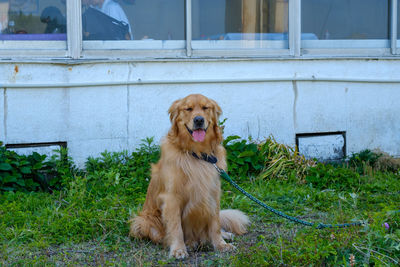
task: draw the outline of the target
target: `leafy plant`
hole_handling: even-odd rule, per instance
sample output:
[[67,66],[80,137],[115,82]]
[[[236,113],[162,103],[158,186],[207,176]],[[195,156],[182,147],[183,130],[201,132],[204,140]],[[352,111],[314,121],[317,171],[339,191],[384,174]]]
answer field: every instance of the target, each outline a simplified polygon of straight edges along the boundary
[[26,191],[52,190],[61,188],[62,180],[67,177],[71,177],[73,166],[72,159],[68,158],[66,149],[60,149],[48,160],[46,160],[47,156],[34,152],[29,155],[20,155],[13,151],[6,149],[0,141],[0,190],[9,191],[21,190]]
[[233,174],[238,178],[243,179],[247,179],[252,177],[256,177],[260,172],[264,165],[264,157],[260,152],[258,144],[246,141],[238,136],[229,136],[224,140],[223,145],[227,152],[228,171]]
[[13,151],[8,151],[0,142],[0,190],[12,191],[18,189],[25,189],[29,191],[34,191],[38,189],[44,177],[36,170],[40,170],[42,167],[42,163],[44,159],[41,155],[35,153],[28,157],[19,155]]

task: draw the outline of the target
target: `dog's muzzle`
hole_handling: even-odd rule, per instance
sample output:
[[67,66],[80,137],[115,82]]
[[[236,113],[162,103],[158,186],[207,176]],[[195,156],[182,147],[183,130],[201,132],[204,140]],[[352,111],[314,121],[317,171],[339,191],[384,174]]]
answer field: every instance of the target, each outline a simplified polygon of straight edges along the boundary
[[186,127],[188,131],[192,137],[194,141],[199,142],[203,142],[205,139],[207,128],[205,128],[205,122],[204,117],[200,116],[196,116],[193,120],[193,129],[191,129],[185,124]]

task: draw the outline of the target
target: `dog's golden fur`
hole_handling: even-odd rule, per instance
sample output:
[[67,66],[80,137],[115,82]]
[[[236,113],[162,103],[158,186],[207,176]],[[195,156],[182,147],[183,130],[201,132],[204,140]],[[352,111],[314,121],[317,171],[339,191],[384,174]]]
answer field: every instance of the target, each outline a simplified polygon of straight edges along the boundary
[[[131,220],[130,235],[139,238],[149,238],[154,242],[166,244],[170,249],[170,257],[183,258],[187,255],[186,245],[193,246],[210,242],[216,250],[225,251],[233,249],[233,245],[226,243],[222,236],[229,237],[229,233],[225,233],[222,229],[237,234],[242,234],[246,232],[246,227],[249,222],[247,216],[237,210],[226,210],[220,211],[220,181],[219,174],[212,164],[194,157],[193,152],[200,156],[203,153],[213,155],[218,159],[217,166],[226,170],[225,150],[221,144],[222,136],[218,123],[218,118],[221,113],[221,109],[216,102],[202,95],[190,95],[182,99],[175,101],[169,109],[170,118],[172,126],[161,146],[161,157],[158,163],[152,166],[152,175],[143,209],[139,214]],[[200,116],[205,119],[200,131],[203,135],[200,139],[195,137],[192,130],[197,129],[194,120]]]

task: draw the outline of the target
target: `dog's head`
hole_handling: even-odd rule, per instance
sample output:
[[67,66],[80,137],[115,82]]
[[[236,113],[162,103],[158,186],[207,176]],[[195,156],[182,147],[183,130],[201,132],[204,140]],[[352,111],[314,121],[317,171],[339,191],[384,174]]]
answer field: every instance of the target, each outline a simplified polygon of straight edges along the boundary
[[222,112],[218,104],[213,100],[199,94],[194,94],[175,101],[169,109],[170,118],[172,125],[169,136],[176,139],[177,141],[181,143],[180,147],[189,150],[194,146],[199,147],[204,147],[216,145],[222,141],[222,137],[220,129],[218,125],[218,119]]

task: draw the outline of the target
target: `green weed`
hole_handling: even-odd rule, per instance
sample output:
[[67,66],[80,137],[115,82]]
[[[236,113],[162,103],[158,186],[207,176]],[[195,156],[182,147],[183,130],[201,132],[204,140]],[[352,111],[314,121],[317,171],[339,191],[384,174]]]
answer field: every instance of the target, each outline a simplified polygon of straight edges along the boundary
[[338,166],[338,167],[328,164],[318,163],[317,165],[308,169],[308,173],[305,179],[307,183],[316,188],[321,190],[326,189],[335,189],[347,191],[353,191],[360,186],[360,175],[352,170],[350,169]]

